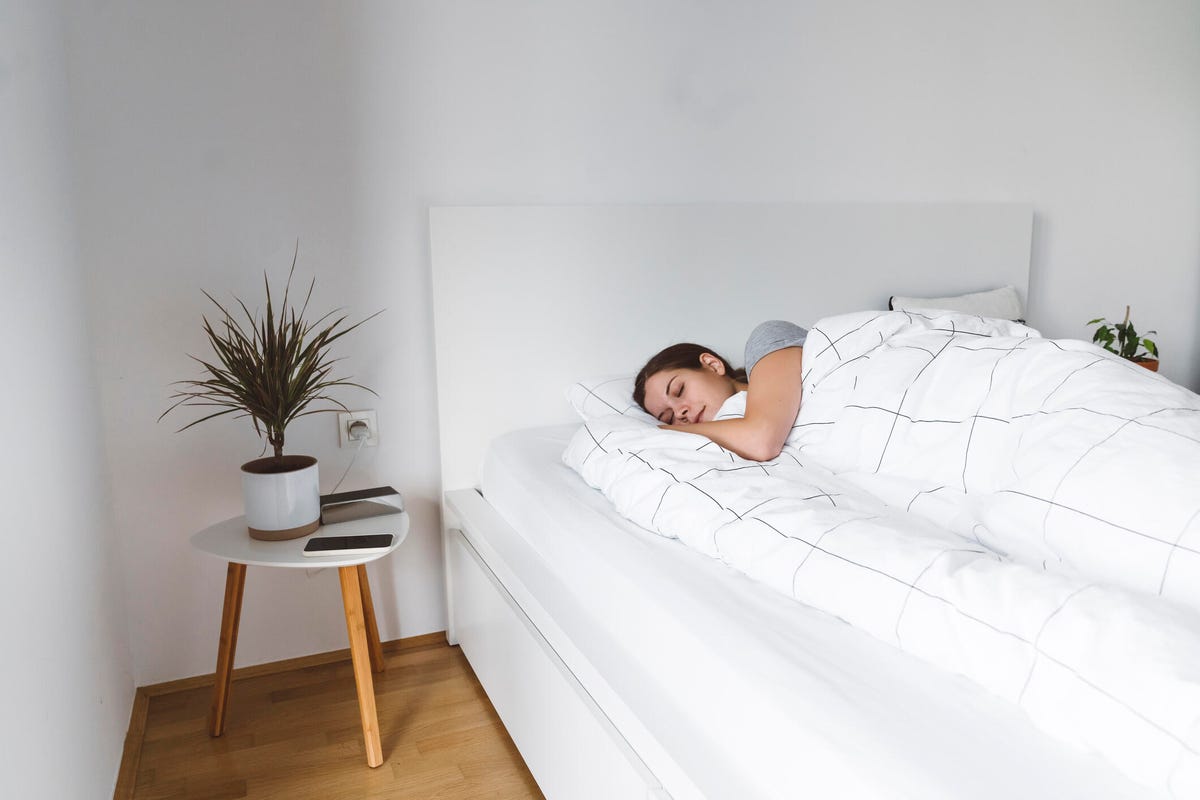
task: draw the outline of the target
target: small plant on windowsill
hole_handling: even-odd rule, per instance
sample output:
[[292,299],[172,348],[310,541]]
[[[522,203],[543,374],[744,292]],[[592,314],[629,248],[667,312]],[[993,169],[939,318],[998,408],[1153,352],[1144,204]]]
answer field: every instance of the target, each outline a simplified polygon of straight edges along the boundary
[[[1110,323],[1103,317],[1091,320],[1088,325],[1100,325],[1094,332],[1092,341],[1113,353],[1153,371],[1157,372],[1159,364],[1158,357],[1158,349],[1154,341],[1139,335],[1130,321],[1130,306],[1127,305],[1124,321],[1120,323]],[[1157,334],[1152,329],[1148,334]]]

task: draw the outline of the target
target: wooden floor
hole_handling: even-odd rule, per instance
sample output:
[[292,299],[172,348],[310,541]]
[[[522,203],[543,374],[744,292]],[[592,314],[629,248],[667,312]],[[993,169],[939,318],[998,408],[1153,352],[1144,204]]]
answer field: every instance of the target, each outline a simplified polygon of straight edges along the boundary
[[170,798],[273,798],[334,800],[464,798],[542,798],[541,794],[459,648],[440,642],[403,649],[389,647],[386,672],[373,676],[385,762],[373,770],[366,763],[353,675],[349,660],[233,681],[225,734],[212,739],[205,730],[212,686],[183,690],[150,698],[134,793],[135,800]]

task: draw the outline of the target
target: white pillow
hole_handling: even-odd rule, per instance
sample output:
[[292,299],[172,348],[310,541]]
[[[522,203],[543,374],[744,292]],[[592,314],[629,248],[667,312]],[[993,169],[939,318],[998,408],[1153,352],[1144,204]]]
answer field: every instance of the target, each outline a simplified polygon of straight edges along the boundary
[[656,420],[640,408],[633,400],[634,376],[624,375],[582,380],[569,386],[566,391],[568,401],[584,421],[612,415],[620,415],[638,418],[657,424]]
[[889,308],[893,310],[942,310],[969,314],[992,318],[1024,322],[1023,313],[1020,299],[1014,287],[1007,286],[995,290],[970,293],[955,296],[928,298],[894,296],[890,299]]

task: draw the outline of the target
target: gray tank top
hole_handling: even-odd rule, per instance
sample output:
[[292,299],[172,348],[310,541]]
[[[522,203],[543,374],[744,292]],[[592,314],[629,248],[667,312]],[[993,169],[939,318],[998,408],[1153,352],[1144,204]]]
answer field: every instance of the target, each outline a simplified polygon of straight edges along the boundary
[[792,346],[803,346],[807,338],[808,330],[793,323],[780,320],[771,320],[762,323],[755,328],[748,339],[745,347],[744,362],[748,379],[754,367],[761,358],[775,351]]

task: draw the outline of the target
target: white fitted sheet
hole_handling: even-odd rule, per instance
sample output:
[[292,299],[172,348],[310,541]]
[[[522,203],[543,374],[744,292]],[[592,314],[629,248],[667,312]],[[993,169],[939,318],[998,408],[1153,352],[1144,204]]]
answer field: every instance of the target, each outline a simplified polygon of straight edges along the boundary
[[1131,783],[1102,760],[1053,740],[1036,730],[1020,710],[958,676],[935,669],[837,620],[754,582],[722,564],[637,527],[617,516],[606,499],[561,462],[561,454],[576,425],[512,432],[493,441],[482,469],[483,496],[512,526],[494,546],[572,642],[697,787],[708,797],[775,798],[806,796],[848,798],[1148,798],[1147,789]]

